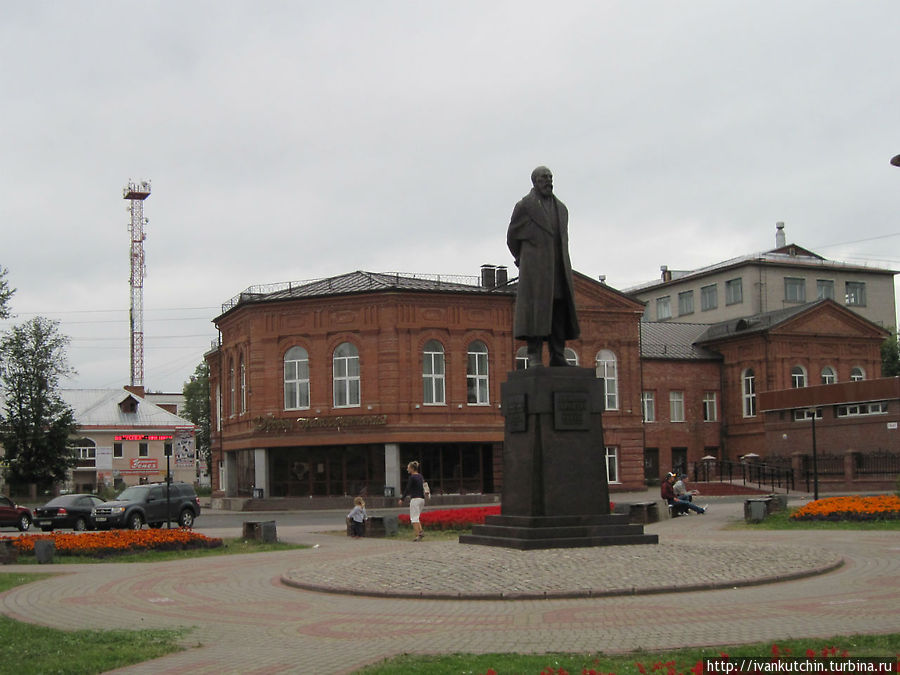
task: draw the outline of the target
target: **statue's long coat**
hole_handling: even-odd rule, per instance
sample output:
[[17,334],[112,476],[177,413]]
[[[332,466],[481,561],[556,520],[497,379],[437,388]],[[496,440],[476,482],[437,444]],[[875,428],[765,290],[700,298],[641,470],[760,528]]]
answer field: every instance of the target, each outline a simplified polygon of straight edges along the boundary
[[[554,271],[555,261],[552,223],[542,207],[537,193],[534,189],[514,206],[507,235],[507,244],[519,269],[518,287],[515,308],[514,335],[518,340],[530,337],[547,336],[551,333],[552,313],[554,297]],[[574,302],[574,289],[570,259],[568,251],[568,212],[564,203],[552,196],[557,208],[562,259],[564,268],[565,287],[561,293],[568,306],[565,334],[565,340],[576,339],[580,333]]]

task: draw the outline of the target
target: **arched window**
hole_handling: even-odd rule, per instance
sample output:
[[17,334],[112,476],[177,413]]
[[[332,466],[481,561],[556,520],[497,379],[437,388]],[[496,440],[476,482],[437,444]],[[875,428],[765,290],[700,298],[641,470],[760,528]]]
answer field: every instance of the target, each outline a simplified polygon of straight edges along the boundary
[[310,408],[310,389],[308,352],[303,347],[294,346],[287,351],[284,358],[284,406],[285,410],[304,409]]
[[596,357],[596,377],[604,379],[605,401],[605,410],[618,410],[617,360],[615,354],[609,350],[601,350]]
[[837,380],[835,370],[830,366],[825,366],[821,372],[821,384],[825,385],[830,384],[834,384]]
[[856,366],[851,369],[850,374],[850,380],[855,382],[865,380],[865,372],[863,368],[858,366]]
[[515,360],[515,370],[523,370],[527,369],[528,365],[527,348],[526,346],[522,346],[517,350]]
[[577,354],[573,349],[569,348],[565,348],[564,352],[567,363],[571,366],[578,366],[578,358]]
[[803,366],[797,365],[791,369],[791,384],[792,388],[803,388],[807,386],[807,374],[805,369]]
[[229,401],[229,415],[232,416],[236,414],[236,405],[237,401],[236,396],[236,391],[235,368],[233,359],[229,359],[229,380],[228,385],[230,394]]
[[358,407],[360,403],[360,362],[357,348],[350,343],[343,343],[335,349],[333,360],[333,399],[335,407]]
[[755,374],[753,369],[746,369],[742,374],[742,390],[743,412],[743,417],[756,417],[756,401]]
[[469,344],[467,352],[467,404],[484,405],[489,404],[488,348],[482,341],[475,341]]
[[445,357],[443,345],[438,340],[430,340],[424,345],[423,356],[423,404],[428,405],[445,405]]
[[243,354],[241,354],[239,362],[240,382],[240,413],[243,414],[247,411],[247,397],[246,374],[246,369]]

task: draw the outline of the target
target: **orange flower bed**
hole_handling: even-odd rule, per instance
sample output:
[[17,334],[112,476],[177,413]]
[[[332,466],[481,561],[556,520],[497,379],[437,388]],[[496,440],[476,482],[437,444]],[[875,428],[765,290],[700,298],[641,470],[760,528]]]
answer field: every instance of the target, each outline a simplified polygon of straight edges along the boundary
[[222,547],[223,543],[221,538],[210,538],[187,529],[152,529],[148,530],[115,530],[77,533],[60,533],[28,535],[24,534],[13,537],[0,537],[2,539],[11,540],[20,553],[33,554],[35,540],[50,540],[54,542],[56,553],[60,555],[82,555],[102,557],[119,553],[152,550],[184,550]]
[[791,520],[825,520],[829,521],[848,520],[877,520],[900,519],[900,497],[893,495],[880,495],[876,496],[853,496],[824,498],[811,502],[794,512],[791,516]]

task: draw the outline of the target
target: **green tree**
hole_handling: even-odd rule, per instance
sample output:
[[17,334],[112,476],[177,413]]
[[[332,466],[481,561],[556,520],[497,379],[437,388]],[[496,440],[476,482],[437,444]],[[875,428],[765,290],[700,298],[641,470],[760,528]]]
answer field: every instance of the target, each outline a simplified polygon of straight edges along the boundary
[[6,279],[6,277],[8,270],[0,266],[0,319],[8,318],[10,314],[9,304],[12,296],[15,292],[16,289],[10,287]]
[[3,406],[0,412],[0,441],[5,449],[6,477],[11,484],[21,486],[33,483],[40,490],[50,489],[54,484],[65,480],[69,469],[75,465],[76,459],[67,445],[68,438],[76,429],[73,410],[61,399],[58,388],[60,378],[72,374],[67,361],[66,349],[69,339],[58,332],[58,323],[42,317],[37,317],[25,323],[12,327],[0,340],[0,386],[3,396]]
[[196,368],[194,373],[189,382],[184,383],[183,392],[185,399],[185,412],[189,420],[196,425],[195,437],[198,457],[205,461],[208,473],[211,473],[210,432],[210,400],[209,369],[206,362],[201,362]]
[[882,367],[882,377],[891,377],[900,375],[900,342],[898,342],[898,336],[895,332],[883,342],[881,347]]

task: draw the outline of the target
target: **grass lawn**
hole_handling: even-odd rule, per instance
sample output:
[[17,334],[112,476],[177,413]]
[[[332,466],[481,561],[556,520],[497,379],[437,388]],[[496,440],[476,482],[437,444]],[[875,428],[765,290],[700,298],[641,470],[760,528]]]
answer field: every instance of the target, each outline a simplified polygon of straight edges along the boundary
[[794,530],[852,530],[856,531],[885,530],[900,530],[900,519],[859,521],[855,520],[831,521],[790,520],[790,514],[797,509],[790,509],[786,511],[778,512],[767,516],[762,522],[756,523],[737,522],[729,525],[727,529]]
[[[439,656],[419,656],[405,655],[389,659],[357,671],[360,675],[417,675],[421,673],[432,675],[484,674],[491,670],[500,675],[539,675],[543,673],[580,675],[586,673],[625,675],[641,675],[637,663],[642,664],[648,673],[688,673],[703,658],[719,658],[724,652],[733,660],[737,657],[771,658],[773,642],[737,646],[682,649],[664,652],[631,652],[623,654],[574,654],[552,653],[532,655],[512,654],[459,654]],[[862,635],[776,641],[781,654],[790,649],[790,655],[803,657],[809,648],[821,655],[822,650],[836,647],[839,653],[845,649],[851,657],[882,657],[895,658],[900,652],[900,634]]]
[[[91,630],[65,631],[16,621],[0,615],[0,672],[24,675],[52,673],[80,675],[100,673],[163,656],[184,649],[176,641],[185,634],[183,630],[167,630],[113,631]],[[15,586],[52,576],[47,574],[0,573],[0,593]]]

